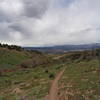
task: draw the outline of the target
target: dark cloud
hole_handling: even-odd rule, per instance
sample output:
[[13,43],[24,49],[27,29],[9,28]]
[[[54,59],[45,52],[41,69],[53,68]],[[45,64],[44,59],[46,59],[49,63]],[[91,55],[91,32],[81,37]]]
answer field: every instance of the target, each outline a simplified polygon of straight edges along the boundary
[[2,22],[4,23],[0,23],[0,41],[3,40],[5,41],[10,39],[10,37],[8,33],[10,32],[10,29],[8,27],[8,23]]
[[9,21],[9,19],[5,13],[1,10],[0,11],[0,22],[4,22]]
[[24,15],[28,17],[32,17],[39,18],[45,13],[48,7],[49,1],[50,0],[35,0],[37,1],[33,0],[23,0],[24,8]]
[[8,27],[14,31],[19,32],[20,32],[23,38],[26,39],[31,37],[32,32],[29,28],[28,30],[28,26],[23,24],[24,23],[14,23]]
[[0,9],[0,23],[7,22],[9,22],[13,20],[13,17],[5,11],[4,11]]

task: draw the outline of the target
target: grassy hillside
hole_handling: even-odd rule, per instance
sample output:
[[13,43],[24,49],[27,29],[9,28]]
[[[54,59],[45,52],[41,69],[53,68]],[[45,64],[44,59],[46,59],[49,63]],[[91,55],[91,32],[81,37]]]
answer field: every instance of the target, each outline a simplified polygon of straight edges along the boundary
[[63,97],[64,98],[68,98],[68,100],[100,100],[100,76],[99,78],[100,74],[100,60],[96,59],[95,60],[91,60],[87,62],[88,61],[81,61],[77,63],[73,62],[75,63],[68,64],[66,65],[66,69],[62,78],[59,83],[60,90],[59,88],[59,90],[61,94]]
[[[70,52],[63,54],[54,55],[54,54],[51,55],[43,54],[37,51],[30,51],[11,49],[2,47],[1,49],[0,47],[0,100],[44,100],[45,96],[48,94],[51,84],[52,81],[55,77],[57,73],[64,68],[66,69],[60,81],[59,82],[59,91],[58,95],[64,100],[68,99],[69,100],[99,100],[100,98],[100,51],[99,49],[94,51],[93,50],[85,51],[80,51]],[[5,73],[3,72],[1,71],[5,71]]]
[[34,66],[33,67],[49,62],[49,58],[47,57],[48,56],[37,51],[26,51],[24,50],[20,51],[14,50],[10,50],[6,48],[0,48],[0,70],[11,69],[16,69],[18,66],[23,67],[25,66],[26,67]]
[[50,88],[51,82],[54,78],[57,73],[63,68],[62,64],[60,65],[55,65],[47,67],[43,67],[39,66],[35,68],[31,69],[26,69],[14,72],[6,73],[6,75],[1,77],[0,78],[0,100],[44,100],[44,97],[47,95]]
[[66,53],[57,57],[60,58],[57,60],[60,60],[64,62],[68,61],[66,62],[71,61],[79,61],[77,62],[84,61],[88,61],[94,59],[100,59],[100,49],[95,49],[97,50],[93,50],[79,51],[75,51]]
[[0,48],[0,69],[3,69],[14,68],[16,64],[17,65],[21,63],[21,62],[29,58],[30,56],[27,54],[26,53],[13,50],[6,49],[4,48]]
[[[53,77],[54,79],[54,75],[58,70],[56,72],[56,65],[55,68],[47,67],[49,66],[53,63],[50,62],[52,62],[51,58],[47,55],[37,51],[31,51],[21,50],[21,51],[13,49],[10,49],[2,47],[0,49],[0,100],[14,100],[26,98],[30,99],[34,97],[37,100],[47,94],[48,89],[49,91],[50,79],[51,81]],[[41,91],[41,95],[40,93]]]
[[63,63],[65,68],[66,68],[66,69],[63,76],[62,75],[62,79],[59,82],[59,94],[58,94],[62,99],[63,100],[100,100],[100,76],[99,78],[100,74],[100,50],[98,49],[96,50],[81,51],[77,51],[69,52],[67,53],[54,56],[53,57],[54,59]]

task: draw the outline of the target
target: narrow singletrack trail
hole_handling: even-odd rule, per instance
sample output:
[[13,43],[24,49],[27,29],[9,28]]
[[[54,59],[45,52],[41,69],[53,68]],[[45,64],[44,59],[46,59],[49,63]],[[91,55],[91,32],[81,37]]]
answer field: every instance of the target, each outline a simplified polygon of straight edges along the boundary
[[59,74],[58,72],[58,74],[52,83],[51,88],[49,92],[49,94],[46,99],[47,100],[59,100],[58,91],[58,82],[62,76],[65,70],[64,68]]

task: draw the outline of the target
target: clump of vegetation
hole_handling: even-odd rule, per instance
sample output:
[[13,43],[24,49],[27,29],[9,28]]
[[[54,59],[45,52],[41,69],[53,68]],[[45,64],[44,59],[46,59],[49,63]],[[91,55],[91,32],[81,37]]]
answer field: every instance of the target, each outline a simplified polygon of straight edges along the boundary
[[47,70],[46,68],[45,73],[49,73],[48,68]]
[[35,56],[34,56],[30,59],[26,60],[23,62],[22,62],[20,66],[23,68],[35,68],[33,67],[44,65],[45,66],[49,64],[51,62],[49,60],[51,59],[47,59],[49,58],[43,55],[37,55]]
[[100,59],[100,49],[95,49],[97,50],[92,50],[78,51],[69,52],[65,54],[63,54],[65,55],[58,60],[60,60],[64,62],[67,61],[73,61],[71,62],[76,61],[81,61],[86,60],[84,61],[89,61],[93,59]]
[[22,47],[15,45],[1,44],[0,42],[0,47],[9,49],[10,50],[15,50],[20,51],[24,50]]
[[2,71],[0,69],[0,76],[2,76]]
[[50,79],[55,78],[55,76],[52,72],[49,76],[49,78],[52,78]]

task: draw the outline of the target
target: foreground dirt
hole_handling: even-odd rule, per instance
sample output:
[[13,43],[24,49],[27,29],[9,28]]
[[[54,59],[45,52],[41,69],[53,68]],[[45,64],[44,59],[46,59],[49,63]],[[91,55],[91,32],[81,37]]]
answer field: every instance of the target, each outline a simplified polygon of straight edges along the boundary
[[59,100],[59,96],[58,93],[59,95],[58,90],[58,82],[62,76],[65,70],[64,68],[56,77],[52,83],[51,88],[49,92],[49,94],[50,95],[46,96],[45,100]]

